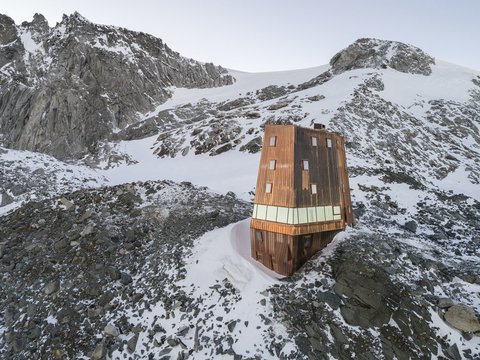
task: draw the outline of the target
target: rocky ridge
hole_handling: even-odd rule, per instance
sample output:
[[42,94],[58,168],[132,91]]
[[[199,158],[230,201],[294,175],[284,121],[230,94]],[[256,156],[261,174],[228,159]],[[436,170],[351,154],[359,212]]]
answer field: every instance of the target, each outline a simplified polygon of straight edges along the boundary
[[146,113],[170,97],[170,87],[201,88],[231,84],[234,80],[226,70],[210,63],[204,64],[183,57],[171,49],[161,40],[150,35],[111,26],[99,25],[90,22],[77,13],[63,17],[62,21],[51,29],[42,15],[36,14],[32,22],[25,22],[18,26],[7,15],[0,16],[1,33],[0,44],[0,123],[1,143],[7,147],[47,153],[61,159],[76,158],[89,152],[94,152],[99,141],[109,139],[111,135],[138,120],[140,114]]

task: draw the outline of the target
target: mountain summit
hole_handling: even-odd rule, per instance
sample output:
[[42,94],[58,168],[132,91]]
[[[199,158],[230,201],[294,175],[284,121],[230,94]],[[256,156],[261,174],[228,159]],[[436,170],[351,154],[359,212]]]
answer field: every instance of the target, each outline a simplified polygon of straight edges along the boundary
[[430,75],[432,71],[431,65],[435,64],[435,60],[419,48],[399,42],[367,38],[363,38],[357,40],[346,48],[336,54],[330,61],[334,73],[340,73],[348,70],[364,68],[368,68],[385,69],[389,67],[401,72],[415,74]]

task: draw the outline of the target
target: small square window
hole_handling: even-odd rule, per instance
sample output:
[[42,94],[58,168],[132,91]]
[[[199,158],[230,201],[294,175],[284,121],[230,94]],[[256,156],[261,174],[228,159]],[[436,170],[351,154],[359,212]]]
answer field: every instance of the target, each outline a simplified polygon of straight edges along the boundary
[[271,170],[275,170],[276,168],[276,160],[270,160],[269,165],[269,169]]
[[271,183],[267,183],[266,185],[265,192],[267,193],[271,193],[272,191],[272,185]]
[[327,147],[330,148],[332,147],[332,139],[328,138],[327,137],[326,143],[327,141]]
[[311,193],[313,194],[317,194],[317,185],[315,184],[311,184]]
[[269,144],[271,147],[275,147],[276,145],[276,136],[272,136],[271,135]]
[[316,147],[317,145],[317,137],[313,137],[311,138],[312,146]]
[[303,170],[309,170],[309,164],[308,160],[303,160],[302,162],[302,166]]

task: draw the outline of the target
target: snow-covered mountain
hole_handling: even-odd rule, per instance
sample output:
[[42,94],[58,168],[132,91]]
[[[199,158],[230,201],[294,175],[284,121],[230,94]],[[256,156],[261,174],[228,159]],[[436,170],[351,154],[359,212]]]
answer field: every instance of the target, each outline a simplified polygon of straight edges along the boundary
[[8,16],[0,15],[0,26],[2,33],[0,40],[0,128],[5,146],[47,153],[63,159],[75,157],[94,151],[98,141],[111,138],[116,131],[137,120],[138,116],[170,97],[170,86],[199,88],[231,84],[233,79],[223,68],[185,58],[172,50],[161,40],[149,35],[111,26],[93,24],[75,12],[72,16],[64,16],[61,22],[50,28],[44,17],[36,14],[32,22],[25,22],[18,26]]
[[[0,354],[5,356],[121,358],[130,354],[138,358],[246,359],[399,358],[478,358],[480,351],[480,120],[480,72],[440,61],[409,44],[362,38],[333,56],[330,64],[310,69],[254,74],[197,64],[169,51],[143,52],[163,42],[150,36],[91,23],[76,13],[50,29],[38,15],[33,23],[7,26],[0,33],[0,59],[25,45],[26,34],[37,22],[48,36],[31,40],[46,50],[33,51],[43,62],[58,50],[47,50],[45,43],[70,44],[63,56],[87,52],[93,64],[129,63],[127,73],[166,61],[176,61],[165,77],[141,77],[132,100],[122,103],[122,121],[113,116],[100,118],[73,112],[63,132],[82,123],[81,144],[66,136],[62,145],[76,150],[60,151],[48,141],[59,134],[42,121],[41,112],[28,110],[29,118],[18,116],[24,107],[24,93],[44,94],[28,98],[29,109],[43,109],[56,95],[44,91],[59,68],[38,66],[23,56],[1,67],[0,130],[5,148],[0,148],[1,179],[0,258],[4,286],[0,288]],[[344,135],[356,223],[290,279],[279,279],[249,258],[248,217],[257,174],[264,123],[311,125],[317,121]],[[112,115],[113,95],[123,92],[130,77],[111,84],[110,74],[75,93],[105,99],[104,111]],[[76,106],[92,109],[90,101],[69,97],[64,103],[65,115]],[[73,79],[65,86],[76,86],[86,80],[75,66],[64,70]],[[58,157],[22,150],[43,150]],[[96,132],[99,123],[106,131]],[[201,77],[187,75],[193,71]]]

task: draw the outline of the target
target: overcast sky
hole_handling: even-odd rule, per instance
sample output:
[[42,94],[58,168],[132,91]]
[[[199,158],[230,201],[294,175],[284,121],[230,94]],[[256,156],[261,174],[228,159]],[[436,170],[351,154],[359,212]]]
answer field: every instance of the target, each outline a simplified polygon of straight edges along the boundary
[[185,56],[206,62],[213,62],[228,68],[252,72],[286,70],[325,65],[335,53],[362,36],[406,42],[421,48],[434,57],[478,70],[480,70],[480,0],[353,0],[349,1],[291,0],[119,0],[22,0],[17,1],[2,1],[0,12],[9,15],[18,24],[26,20],[31,21],[34,13],[42,13],[52,26],[60,21],[63,13],[70,14],[77,11],[93,22],[119,26],[149,33],[161,38],[173,49]]

